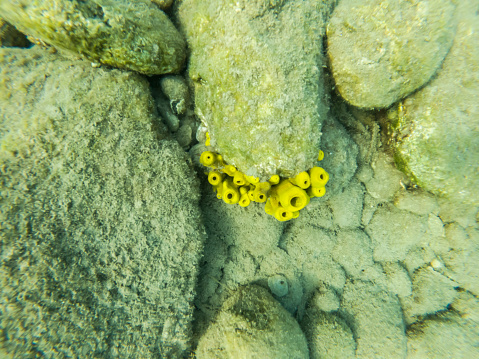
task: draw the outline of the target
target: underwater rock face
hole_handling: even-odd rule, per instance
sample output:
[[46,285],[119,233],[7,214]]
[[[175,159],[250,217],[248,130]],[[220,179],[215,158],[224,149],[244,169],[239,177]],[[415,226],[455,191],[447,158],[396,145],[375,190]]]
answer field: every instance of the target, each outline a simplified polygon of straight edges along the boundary
[[312,167],[316,160],[320,144],[321,126],[327,112],[323,74],[322,37],[325,31],[326,18],[331,11],[333,1],[320,2],[311,0],[303,1],[299,7],[296,1],[276,0],[237,1],[215,0],[210,1],[184,0],[178,10],[181,25],[184,29],[191,52],[189,75],[194,83],[195,91],[196,113],[207,127],[211,137],[211,144],[229,164],[236,166],[241,172],[267,179],[274,174],[291,177]]
[[186,155],[175,141],[166,139],[166,132],[155,113],[148,82],[141,76],[132,72],[93,68],[88,61],[65,59],[34,47],[30,49],[0,48],[0,230],[0,328],[3,348],[19,357],[74,358],[157,358],[159,352],[165,357],[180,358],[189,346],[196,278],[203,241],[203,232],[198,205],[200,195],[195,173],[187,163]]
[[243,358],[272,358],[281,359],[298,358],[309,358],[309,354],[306,339],[297,322],[271,295],[266,289],[256,285],[251,285],[237,290],[225,302],[215,320],[200,339],[196,354],[197,359]]
[[414,179],[417,184],[428,191],[445,196],[458,203],[471,204],[477,206],[479,202],[479,132],[479,103],[476,98],[479,91],[479,19],[476,2],[461,2],[458,6],[458,22],[457,33],[452,47],[436,77],[425,87],[399,104],[397,123],[391,124],[395,134],[396,163],[398,167]]
[[342,0],[335,9],[327,28],[328,50],[332,72],[338,91],[345,100],[355,106],[369,108],[380,108],[387,107],[426,83],[440,66],[452,43],[455,29],[454,16],[454,6],[450,0],[416,0],[412,1],[380,0]]
[[140,0],[132,1],[105,0],[67,1],[47,0],[43,1],[29,0],[1,0],[0,5],[0,15],[23,32],[38,38],[58,48],[81,54],[91,61],[98,62],[110,66],[132,70],[149,75],[177,72],[182,68],[186,55],[185,42],[165,13],[149,1]]

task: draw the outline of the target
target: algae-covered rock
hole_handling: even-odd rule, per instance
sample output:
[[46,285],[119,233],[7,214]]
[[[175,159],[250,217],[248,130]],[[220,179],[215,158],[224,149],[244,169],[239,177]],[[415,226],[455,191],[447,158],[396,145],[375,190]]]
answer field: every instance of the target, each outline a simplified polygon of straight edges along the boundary
[[200,340],[196,353],[197,359],[242,358],[274,358],[278,359],[285,358],[309,358],[308,348],[306,339],[297,322],[271,295],[267,290],[259,286],[253,285],[238,289],[226,300],[216,318]]
[[77,358],[135,358],[180,357],[188,349],[197,269],[203,239],[198,204],[199,192],[195,176],[178,144],[166,139],[155,112],[147,81],[133,72],[92,68],[88,62],[67,60],[34,48],[26,50],[5,48],[0,50],[0,247],[0,329],[4,347],[16,357]]
[[436,77],[424,88],[402,102],[399,107],[398,121],[392,125],[396,133],[395,144],[397,164],[423,188],[436,194],[443,195],[457,202],[477,206],[479,202],[479,132],[479,104],[478,100],[479,86],[479,18],[477,11],[477,4],[473,2],[460,2],[458,9],[459,18],[457,32],[453,45]]
[[421,0],[407,1],[385,0],[342,0],[336,8],[328,25],[328,53],[337,90],[346,101],[358,107],[375,108],[387,107],[415,90],[427,82],[440,66],[453,41],[455,26],[453,19],[454,13],[454,6],[450,0]]
[[321,125],[327,112],[323,74],[322,38],[327,17],[334,1],[301,1],[300,7],[296,1],[243,0],[234,2],[223,0],[202,1],[198,0],[184,0],[177,11],[191,51],[189,74],[194,83],[197,114],[208,128],[213,145],[226,161],[248,174],[268,178],[273,174],[289,177],[313,166],[319,150]]
[[458,358],[479,358],[479,348],[477,344],[479,336],[479,327],[477,324],[479,320],[479,303],[476,297],[467,291],[465,291],[459,294],[459,298],[451,305],[452,310],[432,316],[423,321],[410,326],[407,331],[408,339],[408,358],[412,359],[435,358],[439,359]]
[[0,15],[24,32],[40,39],[58,48],[81,54],[91,61],[97,62],[115,67],[137,71],[149,75],[177,72],[181,69],[186,56],[184,40],[167,16],[157,6],[146,0],[125,1],[109,0],[66,1],[62,0],[1,0],[0,5]]

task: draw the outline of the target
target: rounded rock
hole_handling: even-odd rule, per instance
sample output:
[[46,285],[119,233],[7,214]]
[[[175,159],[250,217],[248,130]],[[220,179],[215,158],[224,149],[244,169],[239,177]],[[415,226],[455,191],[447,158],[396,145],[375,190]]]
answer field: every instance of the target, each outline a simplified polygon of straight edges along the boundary
[[247,358],[274,358],[278,359],[287,358],[309,358],[309,352],[305,336],[296,321],[271,295],[266,289],[256,285],[241,288],[232,294],[230,298],[226,300],[216,318],[201,338],[196,351],[196,357],[200,359],[249,357]]
[[354,106],[368,108],[385,108],[409,94],[426,83],[431,78],[442,63],[452,44],[455,30],[454,13],[455,8],[451,0],[421,0],[407,1],[385,0],[342,0],[336,8],[328,26],[327,34],[328,52],[336,88],[343,98]]
[[148,75],[152,75],[176,72],[182,69],[186,56],[185,42],[165,13],[149,1],[127,1],[107,0],[67,1],[47,0],[43,1],[25,0],[1,0],[0,5],[0,15],[24,33],[34,36],[57,48],[80,54],[91,61],[111,66],[135,71]]
[[442,195],[456,202],[475,206],[479,205],[479,155],[479,108],[477,98],[479,91],[479,28],[476,14],[477,6],[473,3],[461,2],[458,8],[458,25],[454,44],[436,77],[425,87],[403,101],[398,107],[398,119],[391,124],[391,128],[394,132],[395,163],[421,187],[437,195]]

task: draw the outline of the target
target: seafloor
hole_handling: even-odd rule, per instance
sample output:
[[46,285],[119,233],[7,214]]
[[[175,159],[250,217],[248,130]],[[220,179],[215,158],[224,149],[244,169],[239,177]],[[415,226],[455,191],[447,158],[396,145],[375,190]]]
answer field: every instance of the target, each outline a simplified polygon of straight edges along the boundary
[[[479,25],[478,0],[456,1],[291,1],[285,0],[225,1],[27,1],[1,0],[0,17],[0,357],[11,358],[479,358]],[[252,203],[245,208],[218,200],[198,159],[204,148],[206,127],[212,135],[210,150],[225,153],[225,158],[250,174],[289,173],[310,162],[309,153],[321,149],[326,157],[317,163],[330,173],[325,196],[313,199],[294,219],[282,223],[264,212],[264,203]]]

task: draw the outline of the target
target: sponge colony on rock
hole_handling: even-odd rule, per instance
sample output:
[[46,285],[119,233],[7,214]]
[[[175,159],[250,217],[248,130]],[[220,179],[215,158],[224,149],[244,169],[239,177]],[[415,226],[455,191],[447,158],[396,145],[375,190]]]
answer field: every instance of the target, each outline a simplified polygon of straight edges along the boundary
[[[283,179],[278,175],[274,175],[266,182],[260,182],[259,178],[245,175],[233,166],[225,163],[221,155],[205,150],[200,157],[200,163],[211,170],[207,173],[209,182],[217,194],[218,198],[229,204],[238,204],[243,207],[247,207],[252,202],[265,203],[265,212],[280,221],[286,221],[299,216],[299,211],[309,203],[311,197],[322,197],[326,192],[325,186],[329,179],[328,173],[322,167],[313,167],[307,172],[302,172],[290,179]],[[323,151],[319,151],[318,161],[325,157]],[[210,137],[207,133],[207,143]]]

